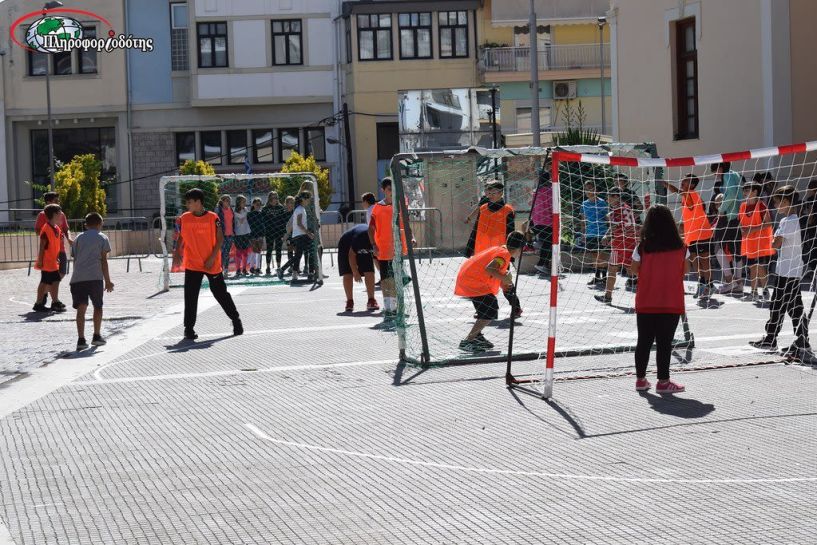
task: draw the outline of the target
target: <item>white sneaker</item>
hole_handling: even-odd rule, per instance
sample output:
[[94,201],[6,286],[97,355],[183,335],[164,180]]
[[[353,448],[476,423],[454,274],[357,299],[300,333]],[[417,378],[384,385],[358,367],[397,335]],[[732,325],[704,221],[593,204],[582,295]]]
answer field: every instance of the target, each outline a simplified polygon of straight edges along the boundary
[[546,267],[537,265],[533,267],[535,268],[534,269],[541,274],[546,275],[548,274],[548,271]]
[[729,282],[726,282],[721,285],[717,290],[718,295],[719,294],[725,294],[732,293],[735,287],[735,285],[733,281]]
[[744,292],[744,284],[742,280],[737,280],[732,283],[733,286],[732,291],[733,294],[743,294]]

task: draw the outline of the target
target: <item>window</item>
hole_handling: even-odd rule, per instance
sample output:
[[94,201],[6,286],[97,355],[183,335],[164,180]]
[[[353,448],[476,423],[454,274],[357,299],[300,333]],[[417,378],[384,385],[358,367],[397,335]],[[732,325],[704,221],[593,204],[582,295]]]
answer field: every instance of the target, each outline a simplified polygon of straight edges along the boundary
[[392,53],[392,41],[391,14],[366,14],[368,15],[357,15],[359,60],[390,60],[393,58]]
[[175,134],[176,154],[177,158],[175,164],[180,165],[189,160],[194,161],[196,160],[195,147],[195,132],[179,132]]
[[252,130],[253,148],[253,163],[274,163],[273,144],[273,133],[271,129],[269,130],[262,129],[262,130]]
[[199,23],[197,27],[198,31],[199,57],[199,68],[222,67],[228,67],[227,36],[227,26],[226,22],[218,22],[216,23]]
[[697,138],[699,133],[698,118],[698,80],[697,57],[696,30],[695,17],[676,22],[676,125],[676,133],[675,138],[679,140]]
[[279,151],[280,161],[284,162],[291,156],[293,152],[300,152],[300,133],[299,129],[281,129],[278,131],[279,139]]
[[[79,48],[78,52],[79,56],[78,68],[80,73],[85,74],[93,74],[97,73],[97,51],[92,49],[85,51]],[[93,39],[97,36],[95,27],[83,27],[83,38]]]
[[313,155],[316,161],[326,161],[325,129],[323,127],[306,129],[306,145],[307,155]]
[[28,76],[45,76],[47,71],[49,68],[49,55],[32,51],[28,51]]
[[432,22],[431,17],[431,13],[402,13],[398,15],[398,22],[400,38],[400,55],[401,59],[425,59],[432,58],[431,27]]
[[73,55],[71,50],[66,52],[52,53],[53,71],[54,75],[72,75],[72,59]]
[[303,64],[302,55],[302,22],[299,20],[277,20],[272,22],[272,31],[273,65],[299,65]]
[[[516,108],[516,126],[517,132],[532,132],[532,108]],[[540,128],[542,130],[551,126],[551,109],[548,107],[540,107],[539,112]]]
[[469,56],[468,37],[468,11],[449,11],[447,12],[439,12],[440,57],[445,58],[464,58]]
[[376,127],[377,149],[377,160],[390,160],[400,152],[400,147],[399,124],[391,122],[377,123]]
[[173,71],[185,71],[189,70],[188,50],[188,8],[187,3],[170,3],[171,27],[171,66]]
[[247,143],[247,132],[244,130],[233,130],[227,132],[227,145],[229,152],[229,156],[228,160],[229,164],[244,164],[245,158],[248,154]]
[[200,133],[201,147],[201,153],[200,155],[203,160],[213,165],[222,165],[222,158],[221,131],[205,131]]

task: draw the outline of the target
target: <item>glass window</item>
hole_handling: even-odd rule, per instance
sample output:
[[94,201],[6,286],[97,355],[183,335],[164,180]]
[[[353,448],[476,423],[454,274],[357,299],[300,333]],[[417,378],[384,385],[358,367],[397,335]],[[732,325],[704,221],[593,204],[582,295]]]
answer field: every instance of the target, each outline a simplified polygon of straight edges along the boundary
[[285,161],[291,156],[293,152],[300,152],[300,129],[281,129],[278,131],[279,139],[279,154],[281,162]]
[[199,57],[199,67],[203,68],[216,67],[228,67],[227,34],[227,26],[226,22],[220,22],[218,23],[199,23],[197,27],[198,31]]
[[675,60],[676,80],[675,99],[674,103],[675,109],[674,113],[676,130],[675,138],[678,140],[695,138],[699,137],[698,95],[698,77],[697,60],[696,25],[695,18],[689,18],[676,22]]
[[401,13],[398,17],[398,22],[400,38],[400,55],[401,59],[426,59],[432,57],[431,31],[431,13]]
[[45,76],[49,65],[49,55],[32,51],[28,51],[28,76]]
[[67,51],[69,52],[52,53],[53,61],[53,73],[56,75],[68,75],[72,74],[72,51]]
[[273,20],[272,28],[273,65],[299,65],[303,64],[302,53],[302,20]]
[[468,11],[450,11],[448,12],[439,12],[439,25],[440,57],[445,58],[464,58],[469,56],[468,35]]
[[233,130],[231,131],[227,131],[227,144],[229,152],[229,164],[244,164],[245,158],[248,154],[247,141],[247,132],[244,130]]
[[326,155],[325,130],[322,126],[318,128],[310,128],[306,130],[306,142],[307,154],[313,156],[316,161],[326,161]]
[[393,58],[392,53],[392,39],[391,14],[367,14],[357,16],[358,30],[358,40],[359,60],[390,60]]
[[186,161],[196,161],[195,146],[195,132],[179,132],[175,134],[176,146],[177,165],[180,165]]
[[201,153],[200,155],[203,160],[213,165],[221,165],[223,162],[222,156],[221,131],[205,131],[200,133],[201,147]]
[[171,68],[175,71],[185,71],[189,70],[188,50],[188,8],[187,3],[170,3],[171,15],[171,28],[170,32],[171,42]]
[[[79,72],[85,74],[93,74],[97,73],[97,51],[93,49],[86,51],[79,49]],[[90,39],[96,38],[96,27],[83,27],[83,37]]]
[[273,131],[270,129],[252,130],[253,146],[253,163],[274,163],[273,146]]

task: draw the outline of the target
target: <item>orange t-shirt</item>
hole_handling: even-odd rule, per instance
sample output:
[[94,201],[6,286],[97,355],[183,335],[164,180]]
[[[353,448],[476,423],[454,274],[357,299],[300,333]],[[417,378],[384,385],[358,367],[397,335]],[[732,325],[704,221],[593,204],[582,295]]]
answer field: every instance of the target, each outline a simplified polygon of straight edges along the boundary
[[203,272],[209,274],[219,274],[222,270],[220,249],[216,254],[213,264],[209,269],[205,267],[205,262],[212,252],[217,243],[217,228],[218,216],[212,212],[206,212],[199,217],[190,212],[186,212],[179,218],[180,230],[180,235],[183,242],[183,265],[186,270]]
[[487,249],[466,260],[461,266],[457,276],[454,294],[460,296],[470,298],[497,294],[501,287],[501,281],[489,275],[485,268],[496,259],[501,260],[500,273],[504,275],[508,272],[511,261],[510,253],[505,246],[496,246]]
[[[741,254],[747,258],[752,259],[774,255],[775,251],[772,246],[773,240],[773,231],[772,226],[768,225],[757,231],[748,234],[742,237]],[[764,217],[769,209],[759,199],[750,211],[747,201],[740,205],[739,217],[741,228],[756,228],[763,225]]]
[[40,232],[41,239],[45,239],[46,243],[43,259],[40,269],[45,272],[54,272],[59,270],[60,239],[62,238],[62,233],[59,227],[47,223],[42,228]]
[[[393,212],[393,206],[382,201],[375,204],[372,210],[371,221],[375,229],[375,241],[378,251],[377,259],[381,261],[386,261],[394,258],[394,243],[392,230]],[[402,255],[406,255],[407,251],[405,236],[402,221],[401,222]]]
[[711,239],[713,235],[713,229],[708,219],[703,201],[697,191],[692,190],[682,195],[682,216],[684,236],[684,240],[687,245],[697,242]]
[[488,204],[483,204],[480,208],[479,216],[476,227],[476,238],[474,246],[474,254],[477,254],[485,250],[490,248],[504,245],[508,234],[507,229],[508,216],[513,214],[514,210],[510,205],[506,204],[498,211],[492,212],[489,208]]

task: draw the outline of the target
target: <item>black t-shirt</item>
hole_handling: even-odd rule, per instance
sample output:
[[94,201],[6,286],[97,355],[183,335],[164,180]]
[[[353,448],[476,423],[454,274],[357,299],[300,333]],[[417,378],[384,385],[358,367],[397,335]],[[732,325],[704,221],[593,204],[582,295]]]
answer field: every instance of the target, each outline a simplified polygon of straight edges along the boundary
[[350,228],[340,238],[338,244],[339,252],[343,250],[347,251],[350,249],[356,253],[363,253],[370,252],[372,248],[368,233],[368,226],[364,224]]

